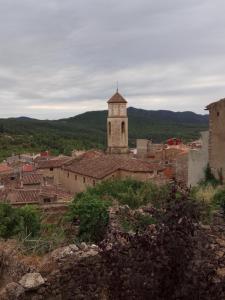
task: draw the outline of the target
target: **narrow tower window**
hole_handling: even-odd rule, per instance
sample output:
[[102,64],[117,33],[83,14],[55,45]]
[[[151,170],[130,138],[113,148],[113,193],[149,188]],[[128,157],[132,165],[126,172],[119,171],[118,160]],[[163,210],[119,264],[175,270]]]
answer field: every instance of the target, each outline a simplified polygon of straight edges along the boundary
[[108,125],[109,135],[111,135],[111,122],[109,122]]
[[122,122],[121,125],[121,131],[123,135],[125,132],[125,122]]

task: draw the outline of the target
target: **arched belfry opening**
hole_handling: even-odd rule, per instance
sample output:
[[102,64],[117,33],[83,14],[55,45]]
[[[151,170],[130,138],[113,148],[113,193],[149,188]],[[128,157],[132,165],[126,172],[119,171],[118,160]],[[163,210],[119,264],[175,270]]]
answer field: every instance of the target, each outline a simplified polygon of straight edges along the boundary
[[127,128],[128,128],[127,106],[127,102],[119,92],[117,91],[108,101],[108,114],[107,123],[108,131],[107,129],[108,146],[107,151],[108,153],[117,154],[125,154],[129,152],[128,147],[128,132]]
[[125,124],[124,120],[121,124],[121,133],[124,134],[125,132]]

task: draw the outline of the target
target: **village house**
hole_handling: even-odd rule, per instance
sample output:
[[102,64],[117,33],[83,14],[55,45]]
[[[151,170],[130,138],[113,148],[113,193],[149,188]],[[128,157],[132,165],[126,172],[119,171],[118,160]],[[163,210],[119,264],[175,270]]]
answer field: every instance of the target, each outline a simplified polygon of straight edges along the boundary
[[152,180],[158,183],[167,181],[164,177],[164,168],[157,164],[153,164],[133,158],[126,158],[120,157],[113,155],[107,155],[103,154],[103,155],[89,159],[82,158],[74,160],[70,163],[63,166],[61,170],[61,177],[60,177],[62,185],[69,191],[72,193],[77,193],[85,191],[87,187],[91,187],[102,181],[109,179],[118,179],[131,178],[143,181]]
[[0,166],[0,183],[3,183],[4,179],[7,177],[11,176],[13,173],[13,168],[11,167],[6,163],[1,163]]
[[195,148],[190,149],[188,156],[187,177],[187,185],[190,186],[196,186],[200,181],[204,179],[205,175],[205,170],[207,166],[209,160],[208,156],[209,150],[208,152],[209,138],[209,133],[210,132],[206,131],[205,132],[201,132],[200,144]]
[[35,167],[40,171],[38,172],[42,173],[44,178],[46,182],[51,183],[60,184],[60,179],[61,171],[60,173],[61,168],[64,164],[72,159],[71,157],[65,156],[58,156],[58,157],[39,159],[35,161]]
[[[13,167],[4,168],[4,177],[2,180],[2,184],[0,187],[0,201],[3,202],[9,203],[13,205],[35,204],[39,205],[48,204],[56,204],[69,202],[72,198],[72,195],[68,192],[56,185],[50,184],[44,175],[39,171],[41,170],[36,170],[33,163],[32,164],[24,163],[19,168]],[[11,163],[14,164],[15,162]]]

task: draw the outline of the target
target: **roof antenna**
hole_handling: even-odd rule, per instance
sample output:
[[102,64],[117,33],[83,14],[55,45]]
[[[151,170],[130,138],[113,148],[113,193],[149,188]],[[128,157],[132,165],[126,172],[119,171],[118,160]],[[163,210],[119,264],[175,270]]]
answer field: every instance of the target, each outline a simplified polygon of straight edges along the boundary
[[118,80],[117,83],[117,87],[116,91],[118,94]]

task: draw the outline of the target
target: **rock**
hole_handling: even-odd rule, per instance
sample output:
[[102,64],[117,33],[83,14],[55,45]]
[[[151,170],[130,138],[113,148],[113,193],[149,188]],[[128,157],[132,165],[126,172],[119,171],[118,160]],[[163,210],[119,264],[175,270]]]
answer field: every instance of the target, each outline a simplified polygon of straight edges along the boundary
[[216,241],[221,247],[225,247],[225,240],[218,238],[217,237]]
[[225,277],[225,268],[218,268],[216,272],[218,276],[223,277]]
[[123,213],[128,213],[130,211],[130,207],[127,205],[123,205],[125,206],[120,206],[119,209],[120,212]]
[[89,247],[94,250],[99,251],[99,247],[97,245],[93,244]]
[[83,241],[80,245],[80,249],[84,251],[87,251],[88,249],[88,247],[86,243],[84,242]]
[[224,251],[218,251],[217,250],[216,255],[218,258],[222,258],[224,255]]
[[211,228],[211,226],[210,225],[202,224],[201,223],[201,228],[206,230],[210,230]]
[[61,259],[65,257],[73,254],[74,253],[74,249],[73,251],[70,246],[66,246],[64,247],[59,248],[55,250],[51,253],[51,255],[52,257],[57,260],[57,259]]
[[19,282],[20,285],[27,290],[33,290],[37,289],[45,283],[45,281],[41,275],[40,273],[28,273],[24,275]]
[[8,295],[11,296],[12,296],[16,299],[22,295],[25,291],[25,290],[20,284],[13,282],[12,282],[8,284],[5,289],[6,290]]
[[87,252],[89,256],[93,256],[98,255],[99,252],[97,248],[97,250],[91,249]]
[[79,249],[75,244],[70,244],[69,246],[71,250],[75,252],[80,250]]

